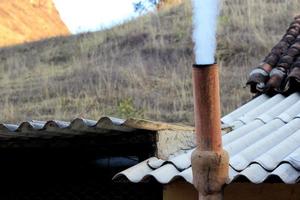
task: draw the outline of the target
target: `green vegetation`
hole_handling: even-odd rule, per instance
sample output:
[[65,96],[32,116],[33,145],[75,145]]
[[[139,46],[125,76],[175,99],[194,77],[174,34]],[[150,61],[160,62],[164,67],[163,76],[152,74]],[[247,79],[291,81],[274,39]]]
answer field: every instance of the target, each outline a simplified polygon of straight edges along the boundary
[[[82,117],[96,119],[104,115],[127,117],[143,117],[147,119],[192,124],[193,120],[192,88],[191,83],[191,67],[193,63],[193,44],[191,40],[191,8],[188,0],[184,5],[148,15],[109,30],[68,37],[56,38],[18,46],[0,49],[0,122],[13,122],[31,119],[45,120],[50,119],[70,120],[76,117]],[[256,66],[265,55],[284,33],[286,28],[300,9],[300,0],[224,0],[219,23],[218,47],[217,56],[221,72],[221,81],[222,113],[226,114],[251,97],[248,89],[243,88],[249,71],[252,67]]]

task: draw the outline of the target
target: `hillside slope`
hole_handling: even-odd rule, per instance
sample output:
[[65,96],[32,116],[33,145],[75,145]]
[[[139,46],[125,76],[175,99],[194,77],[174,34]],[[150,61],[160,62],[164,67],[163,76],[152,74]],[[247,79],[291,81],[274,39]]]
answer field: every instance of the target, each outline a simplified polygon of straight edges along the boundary
[[8,1],[0,1],[0,46],[4,46],[16,44],[26,42],[33,41],[49,37],[70,34],[67,28],[60,18],[60,17],[52,1],[53,0],[10,0]]
[[158,5],[157,8],[160,9],[164,9],[176,6],[179,4],[180,4],[184,1],[182,0],[160,0]]
[[[0,122],[11,122],[32,119],[46,120],[53,119],[69,120],[75,117],[83,117],[96,119],[103,115],[110,115],[120,117],[141,117],[156,120],[193,124],[193,112],[191,77],[191,67],[193,63],[193,44],[191,40],[191,8],[188,0],[186,3],[174,8],[145,16],[110,30],[68,37],[54,38],[25,45],[0,49]],[[222,109],[223,113],[228,113],[250,97],[248,89],[243,88],[245,84],[248,73],[252,67],[256,66],[283,34],[293,17],[300,9],[300,0],[290,1],[287,5],[286,1],[277,1],[261,0],[258,5],[255,1],[225,0],[219,22],[217,55],[221,73],[221,89]]]

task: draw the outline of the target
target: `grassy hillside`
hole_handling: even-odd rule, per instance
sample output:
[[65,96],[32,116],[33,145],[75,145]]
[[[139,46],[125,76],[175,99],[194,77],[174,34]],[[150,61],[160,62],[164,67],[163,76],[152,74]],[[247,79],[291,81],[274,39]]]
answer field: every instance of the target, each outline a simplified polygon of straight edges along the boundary
[[[190,5],[187,0],[186,3],[174,8],[145,16],[110,30],[68,37],[56,38],[25,45],[0,50],[0,122],[18,121],[28,119],[54,119],[69,120],[78,116],[95,119],[103,115],[111,115],[121,117],[141,117],[154,120],[191,124],[193,120],[192,101],[191,68],[193,61],[191,34],[191,10]],[[218,47],[218,60],[221,71],[222,109],[224,115],[251,97],[248,89],[244,89],[245,80],[250,69],[258,64],[263,57],[283,34],[296,12],[300,10],[300,0],[289,1],[285,0],[224,0],[219,24]]]

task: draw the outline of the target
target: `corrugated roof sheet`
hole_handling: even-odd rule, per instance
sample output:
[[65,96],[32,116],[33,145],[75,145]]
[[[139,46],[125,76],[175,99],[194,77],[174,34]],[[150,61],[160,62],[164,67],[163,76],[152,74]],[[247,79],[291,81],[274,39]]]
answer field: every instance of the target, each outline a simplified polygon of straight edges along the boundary
[[[295,183],[299,181],[300,177],[300,93],[294,93],[288,96],[278,94],[272,97],[264,94],[254,99],[221,119],[222,123],[233,126],[233,131],[223,135],[223,141],[224,149],[228,151],[230,158],[229,178],[228,183],[232,182],[241,178],[245,178],[254,183],[261,183],[267,180],[275,178],[279,179],[285,183]],[[153,157],[131,168],[117,174],[114,178],[125,177],[133,182],[139,182],[151,177],[163,184],[168,183],[177,178],[183,178],[188,182],[192,183],[191,155],[193,148],[174,156],[170,156],[168,160],[163,160]]]
[[60,134],[71,134],[86,132],[96,132],[100,133],[105,132],[108,130],[113,130],[125,132],[131,132],[137,129],[147,130],[152,131],[167,130],[193,130],[192,127],[170,124],[137,119],[127,119],[127,120],[111,117],[102,117],[97,121],[86,119],[81,118],[77,118],[69,122],[61,121],[57,120],[43,121],[32,120],[23,122],[19,124],[10,124],[0,123],[0,138],[9,137],[18,137],[24,135],[24,134],[29,137],[32,136],[38,136],[43,137],[43,135],[38,135],[42,132],[54,132]]
[[[185,126],[155,122],[145,120],[133,119],[129,119],[125,120],[111,117],[102,117],[97,121],[80,118],[77,118],[69,122],[55,120],[45,121],[38,121],[36,120],[26,121],[19,124],[0,124],[0,148],[20,147],[37,146],[37,145],[42,146],[51,143],[50,140],[54,141],[58,139],[65,141],[66,140],[77,139],[81,138],[86,139],[87,137],[91,139],[96,137],[105,136],[123,135],[124,137],[128,133],[133,133],[138,136],[141,133],[146,136],[146,132],[152,134],[160,130],[193,130],[193,128]],[[41,143],[41,141],[45,141],[45,143]]]

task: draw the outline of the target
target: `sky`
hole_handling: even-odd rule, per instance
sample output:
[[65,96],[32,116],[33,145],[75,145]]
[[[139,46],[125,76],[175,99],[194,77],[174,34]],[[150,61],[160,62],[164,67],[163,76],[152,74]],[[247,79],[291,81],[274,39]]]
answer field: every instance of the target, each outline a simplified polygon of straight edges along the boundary
[[133,3],[137,0],[54,0],[56,7],[59,12],[62,19],[71,32],[75,33],[100,30],[100,29],[107,28],[138,16],[134,11]]

